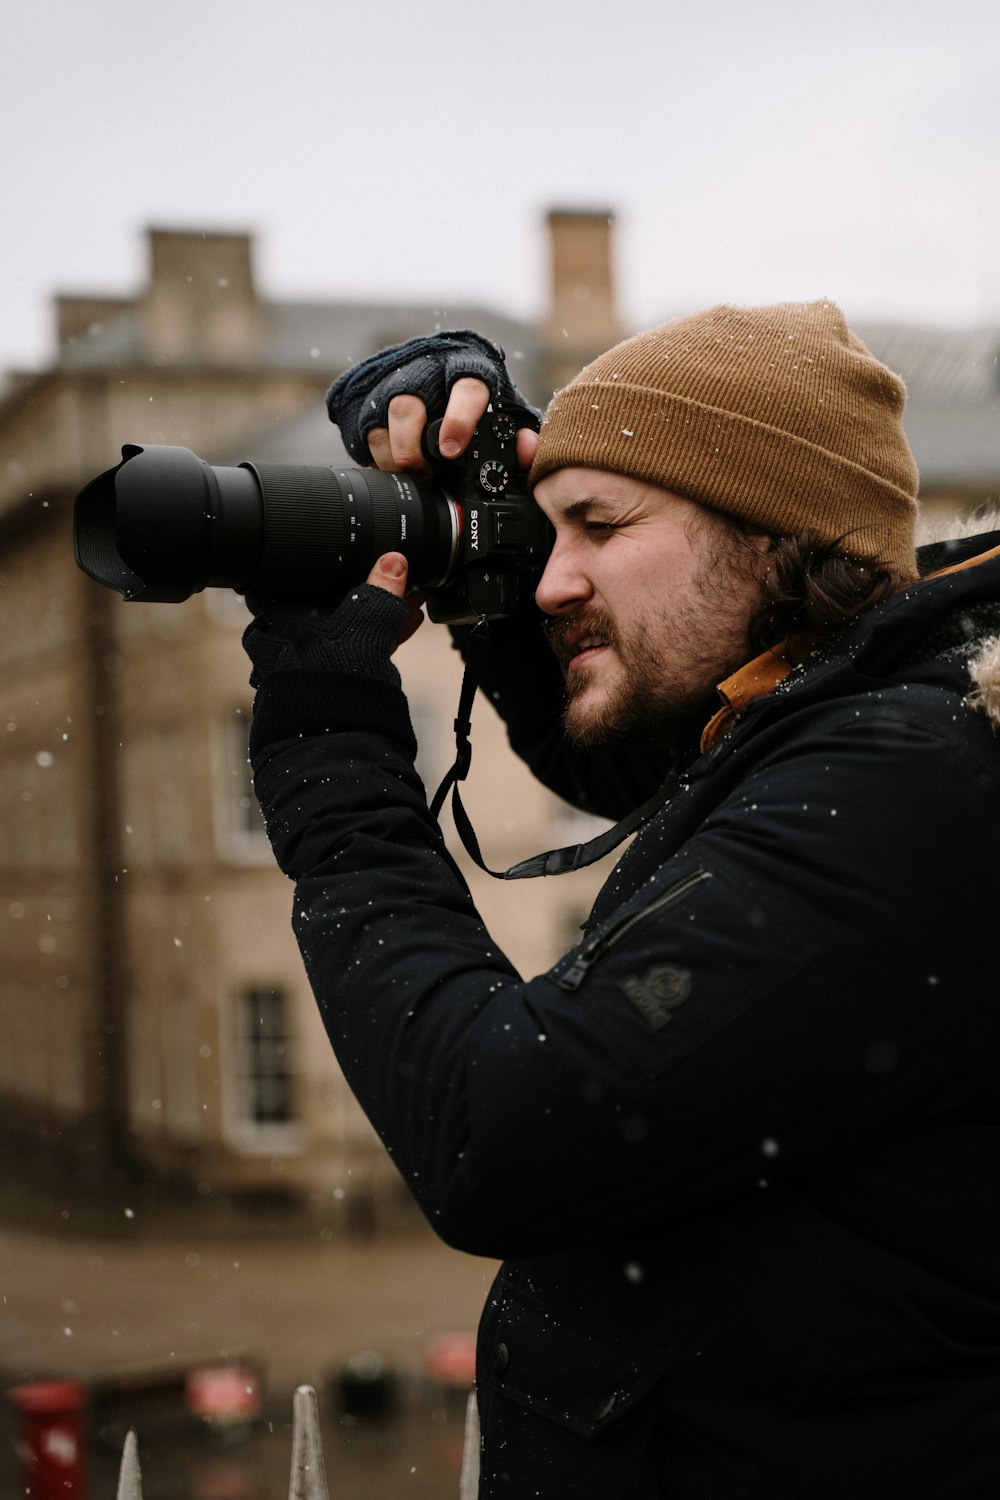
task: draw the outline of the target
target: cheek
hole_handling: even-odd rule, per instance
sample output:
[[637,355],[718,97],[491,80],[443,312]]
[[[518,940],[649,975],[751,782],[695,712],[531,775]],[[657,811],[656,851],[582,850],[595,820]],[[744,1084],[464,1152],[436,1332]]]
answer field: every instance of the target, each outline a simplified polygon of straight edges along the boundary
[[640,609],[656,613],[668,612],[676,602],[690,597],[695,575],[694,561],[689,550],[679,547],[668,549],[639,548],[638,555],[631,558],[620,579],[618,597],[632,606],[633,612]]

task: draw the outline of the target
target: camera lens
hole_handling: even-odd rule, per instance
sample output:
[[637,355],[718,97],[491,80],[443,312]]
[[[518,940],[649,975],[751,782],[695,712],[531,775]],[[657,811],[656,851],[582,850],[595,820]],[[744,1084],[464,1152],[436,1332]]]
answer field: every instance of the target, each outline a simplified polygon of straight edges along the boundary
[[92,480],[77,496],[74,513],[74,538],[77,563],[88,575],[131,600],[178,602],[209,586],[261,590],[279,598],[335,597],[367,575],[378,556],[387,551],[401,551],[409,560],[412,587],[437,588],[447,580],[457,551],[459,532],[458,508],[447,495],[406,475],[340,467],[242,464],[237,467],[213,467],[182,447],[126,445],[121,463]]

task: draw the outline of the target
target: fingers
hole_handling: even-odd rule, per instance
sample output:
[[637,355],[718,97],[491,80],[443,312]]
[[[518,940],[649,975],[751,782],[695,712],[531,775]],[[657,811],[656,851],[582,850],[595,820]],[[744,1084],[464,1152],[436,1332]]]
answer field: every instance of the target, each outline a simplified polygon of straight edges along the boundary
[[[388,427],[370,429],[367,440],[376,467],[386,471],[406,470],[428,473],[429,467],[422,454],[421,441],[427,421],[427,408],[420,398],[410,393],[393,397],[388,406]],[[440,431],[439,441],[443,457],[454,458],[464,452],[489,402],[489,391],[484,382],[469,376],[456,381],[451,391]]]
[[[420,398],[410,393],[394,396],[388,405],[388,427],[370,429],[366,438],[375,466],[386,472],[406,470],[428,474],[430,468],[422,454],[421,441],[427,422],[427,408]],[[452,388],[439,432],[439,448],[444,459],[455,459],[465,451],[490,401],[489,390],[485,383],[477,378],[464,377],[457,380]],[[518,464],[525,470],[529,469],[537,447],[537,434],[529,428],[521,428],[517,435]]]
[[[405,557],[398,553],[388,553],[378,559],[368,576],[367,583],[384,589],[396,597],[403,598],[406,590],[408,567]],[[420,596],[414,595],[406,600],[406,615],[394,642],[393,651],[410,638],[423,622],[424,617],[420,605]]]
[[370,430],[367,435],[367,441],[373,462],[378,469],[388,472],[394,470],[395,466],[392,456],[389,432],[388,428],[375,428]]
[[405,594],[408,570],[407,559],[400,553],[390,552],[379,557],[367,578],[367,583],[383,589],[401,599]]
[[539,443],[539,434],[531,428],[520,428],[517,433],[516,440],[518,466],[525,471],[529,470],[534,459]]
[[439,434],[439,447],[443,457],[450,459],[456,458],[464,451],[472,437],[478,423],[489,405],[490,397],[488,388],[484,382],[472,377],[462,377],[455,382],[451,390]]
[[421,437],[427,422],[427,412],[424,402],[413,394],[404,394],[393,397],[388,406],[389,427],[372,429],[368,434],[369,449],[377,467],[385,471],[411,470],[426,471],[428,467],[421,453]]

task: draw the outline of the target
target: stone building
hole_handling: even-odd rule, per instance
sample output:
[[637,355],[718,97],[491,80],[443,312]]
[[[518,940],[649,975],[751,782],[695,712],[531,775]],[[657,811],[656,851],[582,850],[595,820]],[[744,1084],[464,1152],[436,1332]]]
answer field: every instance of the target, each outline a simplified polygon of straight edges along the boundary
[[[118,461],[124,442],[180,444],[210,461],[339,462],[346,458],[321,402],[329,378],[368,352],[434,326],[474,326],[502,342],[526,391],[544,398],[545,338],[487,308],[341,304],[268,303],[255,288],[248,236],[155,230],[148,233],[149,281],[133,298],[63,296],[57,300],[58,350],[49,369],[9,378],[0,401],[0,646],[5,690],[0,835],[0,1126],[11,1150],[35,1150],[99,1177],[122,1166],[183,1177],[202,1190],[309,1193],[349,1225],[384,1216],[397,1194],[393,1170],[349,1094],[322,1033],[289,929],[290,887],[273,865],[251,796],[245,752],[250,693],[240,636],[247,614],[237,594],[210,589],[181,604],[127,604],[80,573],[73,561],[72,500],[82,483]],[[571,836],[572,819],[510,764],[490,713],[477,715],[476,768],[467,798],[487,852],[501,864]],[[491,890],[482,899],[523,967],[543,968],[586,906],[594,876],[499,903]],[[404,654],[428,779],[444,773],[458,687],[457,662],[441,631],[427,627]]]
[[[375,349],[435,326],[476,327],[503,343],[520,385],[539,402],[586,359],[618,337],[608,215],[559,210],[550,216],[552,286],[549,310],[537,329],[481,307],[276,303],[262,297],[253,278],[251,241],[243,235],[151,230],[148,283],[133,297],[59,297],[57,354],[43,372],[10,377],[0,399],[0,669],[4,678],[0,837],[0,1128],[10,1150],[41,1152],[96,1177],[122,1167],[180,1178],[208,1192],[304,1194],[345,1227],[388,1223],[403,1200],[394,1171],[350,1096],[325,1040],[289,930],[291,888],[273,866],[250,790],[245,753],[250,694],[240,636],[247,615],[237,594],[209,589],[180,604],[126,604],[85,577],[73,564],[72,499],[83,482],[117,462],[124,442],[180,444],[212,462],[336,463],[345,457],[321,403],[329,378]],[[884,327],[859,330],[910,382],[910,430],[931,510],[975,503],[1000,490],[998,335]],[[477,707],[466,802],[493,867],[593,832],[514,764],[488,706]],[[600,867],[556,880],[502,886],[471,870],[467,876],[492,933],[525,974],[540,972],[568,946],[604,872]],[[460,672],[444,631],[426,625],[400,655],[429,786],[446,771]]]

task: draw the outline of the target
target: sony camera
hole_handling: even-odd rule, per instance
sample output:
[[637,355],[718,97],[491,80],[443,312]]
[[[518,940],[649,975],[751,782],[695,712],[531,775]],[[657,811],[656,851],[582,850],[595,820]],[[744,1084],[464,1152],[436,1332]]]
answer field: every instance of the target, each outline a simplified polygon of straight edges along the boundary
[[124,445],[120,464],[96,477],[79,492],[74,507],[75,560],[89,576],[133,601],[180,602],[206,587],[223,587],[273,598],[334,600],[366,577],[378,556],[396,550],[409,559],[409,588],[427,593],[427,610],[433,620],[461,621],[505,616],[515,608],[522,585],[533,587],[551,548],[551,527],[528,494],[516,462],[516,420],[494,405],[488,409],[460,461],[444,464],[436,445],[439,421],[426,428],[424,447],[433,469],[433,480],[372,469],[243,463],[235,467],[213,467],[183,447]]

